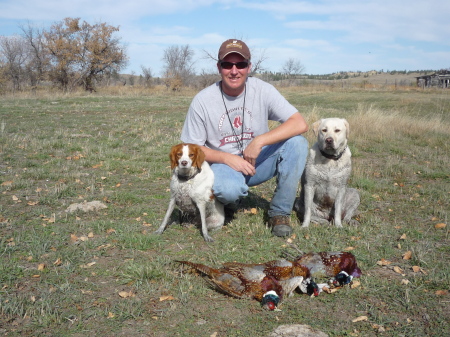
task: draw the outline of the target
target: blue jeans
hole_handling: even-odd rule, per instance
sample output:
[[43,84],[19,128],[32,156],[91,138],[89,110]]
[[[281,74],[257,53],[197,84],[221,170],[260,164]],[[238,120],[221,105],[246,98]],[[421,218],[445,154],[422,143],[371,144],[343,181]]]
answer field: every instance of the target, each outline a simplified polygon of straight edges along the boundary
[[249,187],[258,185],[276,176],[277,178],[277,185],[272,199],[268,213],[269,217],[280,215],[290,215],[297,193],[299,182],[304,169],[308,152],[308,141],[302,136],[296,136],[276,144],[265,146],[262,150],[256,161],[256,174],[253,176],[248,176],[236,171],[227,165],[214,163],[211,167],[215,175],[213,188],[214,194],[219,201],[225,205],[232,206],[238,204],[241,198],[247,196]]

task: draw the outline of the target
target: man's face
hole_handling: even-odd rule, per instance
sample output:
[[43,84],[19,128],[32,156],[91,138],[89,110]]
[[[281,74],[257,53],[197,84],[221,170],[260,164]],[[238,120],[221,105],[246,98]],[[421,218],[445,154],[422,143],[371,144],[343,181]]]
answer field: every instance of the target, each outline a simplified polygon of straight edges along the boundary
[[[222,79],[222,87],[224,92],[228,95],[233,96],[237,96],[243,92],[245,84],[247,77],[251,70],[251,65],[249,62],[248,67],[242,69],[238,69],[237,65],[233,65],[231,69],[225,69],[221,67],[220,62],[218,65],[219,74],[220,72]],[[232,62],[230,63],[247,62],[242,55],[235,53],[233,53],[226,56],[221,62]]]

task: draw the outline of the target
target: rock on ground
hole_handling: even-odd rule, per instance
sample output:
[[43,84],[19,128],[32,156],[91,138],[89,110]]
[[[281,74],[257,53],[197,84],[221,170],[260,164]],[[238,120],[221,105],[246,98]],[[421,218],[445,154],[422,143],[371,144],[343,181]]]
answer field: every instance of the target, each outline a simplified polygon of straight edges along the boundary
[[77,203],[69,205],[69,206],[65,211],[65,212],[70,213],[76,212],[76,211],[80,210],[84,212],[96,211],[107,208],[107,206],[101,202],[100,201],[96,201],[86,202],[86,201],[82,203]]
[[292,325],[282,325],[276,328],[272,333],[267,336],[269,337],[328,337],[328,335],[321,331],[314,329],[308,325],[294,324]]

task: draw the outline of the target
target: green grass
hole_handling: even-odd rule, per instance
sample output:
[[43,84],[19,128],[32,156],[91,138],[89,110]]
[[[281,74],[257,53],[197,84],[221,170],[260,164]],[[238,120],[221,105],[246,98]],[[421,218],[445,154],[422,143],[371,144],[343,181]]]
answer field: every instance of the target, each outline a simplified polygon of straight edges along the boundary
[[[160,236],[151,235],[163,219],[168,203],[170,172],[168,158],[170,147],[178,142],[184,118],[194,92],[105,95],[87,95],[27,97],[0,97],[0,333],[9,336],[190,336],[264,336],[280,324],[308,324],[333,336],[448,336],[450,311],[449,226],[448,222],[450,174],[450,91],[383,91],[304,88],[282,88],[283,93],[311,123],[322,117],[345,117],[350,123],[350,145],[353,155],[353,173],[349,184],[358,189],[362,198],[358,226],[346,226],[342,229],[324,226],[312,226],[306,230],[300,229],[296,216],[292,215],[295,231],[290,240],[303,251],[336,251],[351,247],[363,272],[360,287],[312,298],[299,294],[285,300],[279,312],[265,312],[255,301],[230,298],[214,290],[198,275],[190,273],[173,261],[182,259],[217,266],[226,261],[261,262],[297,254],[285,239],[273,237],[264,224],[269,200],[275,187],[274,180],[253,188],[233,220],[213,235],[215,242],[206,245],[198,228],[172,225]],[[65,211],[70,204],[95,200],[102,201],[108,208],[95,212],[70,214]],[[351,319],[365,315],[368,321],[353,323]],[[402,254],[410,249],[412,260],[402,260]],[[376,263],[383,258],[393,263],[383,267]],[[311,145],[315,140],[311,130],[306,135]],[[413,273],[412,266],[419,266],[425,272]],[[435,229],[436,223],[447,223],[447,228]],[[403,275],[393,271],[394,265],[403,269]],[[121,292],[129,293],[129,297],[120,297]],[[380,325],[386,332],[377,333]],[[256,214],[249,212],[254,206]]]

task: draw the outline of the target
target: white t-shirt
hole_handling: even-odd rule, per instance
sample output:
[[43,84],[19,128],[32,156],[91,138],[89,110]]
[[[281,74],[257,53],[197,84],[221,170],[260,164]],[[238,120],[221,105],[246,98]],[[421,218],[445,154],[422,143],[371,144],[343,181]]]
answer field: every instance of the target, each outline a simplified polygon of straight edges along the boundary
[[205,146],[209,148],[234,154],[240,154],[239,147],[245,149],[246,145],[255,137],[269,131],[268,120],[283,122],[299,110],[293,106],[271,85],[257,78],[249,77],[246,83],[246,87],[243,93],[237,97],[229,96],[220,91],[220,81],[199,92],[194,98],[189,108],[182,131],[181,140],[186,143],[192,143]]

